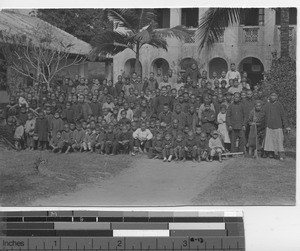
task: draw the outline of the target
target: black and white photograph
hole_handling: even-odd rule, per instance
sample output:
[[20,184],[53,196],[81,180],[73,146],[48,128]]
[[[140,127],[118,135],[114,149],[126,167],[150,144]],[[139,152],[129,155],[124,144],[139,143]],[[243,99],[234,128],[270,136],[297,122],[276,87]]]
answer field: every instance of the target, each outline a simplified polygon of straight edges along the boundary
[[212,8],[192,6],[181,8],[40,8],[15,9],[3,8],[0,12],[0,207],[22,206],[294,206],[296,193],[296,62],[297,8],[292,6],[265,8]]

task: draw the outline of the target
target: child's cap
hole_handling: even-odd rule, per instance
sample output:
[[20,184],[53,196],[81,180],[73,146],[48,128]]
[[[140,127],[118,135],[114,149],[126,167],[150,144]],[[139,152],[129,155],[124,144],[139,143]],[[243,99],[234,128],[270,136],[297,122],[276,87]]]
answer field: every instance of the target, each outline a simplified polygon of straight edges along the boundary
[[211,135],[219,135],[218,131],[214,130],[215,131],[212,131]]
[[201,132],[200,137],[201,140],[205,140],[206,138],[206,133],[205,132]]
[[161,126],[164,127],[168,126],[167,125],[165,122],[161,122]]
[[220,109],[224,108],[225,110],[227,108],[225,104],[221,104],[220,107]]
[[262,104],[262,101],[260,100],[255,100],[255,105],[260,104]]
[[166,132],[165,137],[171,137],[171,134],[169,133],[167,133]]

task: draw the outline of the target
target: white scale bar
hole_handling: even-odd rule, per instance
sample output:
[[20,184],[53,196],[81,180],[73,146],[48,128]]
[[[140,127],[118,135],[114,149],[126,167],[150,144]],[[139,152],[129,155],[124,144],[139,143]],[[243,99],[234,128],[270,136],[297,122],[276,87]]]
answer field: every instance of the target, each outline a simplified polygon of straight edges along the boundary
[[113,237],[168,237],[170,236],[169,231],[170,230],[113,230]]
[[169,230],[224,230],[225,228],[225,224],[224,222],[222,223],[169,223]]

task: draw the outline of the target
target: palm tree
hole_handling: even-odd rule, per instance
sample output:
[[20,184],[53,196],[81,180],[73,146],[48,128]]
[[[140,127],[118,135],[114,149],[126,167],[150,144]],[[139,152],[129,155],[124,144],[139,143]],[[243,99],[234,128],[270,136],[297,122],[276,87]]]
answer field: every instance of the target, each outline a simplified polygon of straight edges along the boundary
[[[250,9],[234,8],[209,8],[205,13],[201,20],[196,32],[196,35],[199,41],[199,51],[201,51],[206,45],[209,50],[215,42],[217,42],[223,33],[224,29],[225,28],[234,23],[240,23],[241,19],[245,16],[249,14]],[[289,57],[289,8],[276,8],[275,11],[280,11],[281,15],[280,41],[281,51],[281,58]]]
[[139,66],[140,49],[145,45],[150,45],[156,48],[161,48],[167,51],[168,45],[166,39],[168,37],[174,37],[185,41],[186,42],[193,42],[193,38],[194,32],[188,30],[182,26],[177,26],[170,29],[161,29],[157,30],[156,13],[155,9],[107,9],[106,12],[108,21],[114,23],[114,29],[110,30],[103,30],[98,33],[90,43],[94,47],[89,57],[93,59],[100,55],[104,56],[109,55],[113,56],[127,49],[131,50],[136,54],[135,67],[135,71],[139,74],[141,70]]

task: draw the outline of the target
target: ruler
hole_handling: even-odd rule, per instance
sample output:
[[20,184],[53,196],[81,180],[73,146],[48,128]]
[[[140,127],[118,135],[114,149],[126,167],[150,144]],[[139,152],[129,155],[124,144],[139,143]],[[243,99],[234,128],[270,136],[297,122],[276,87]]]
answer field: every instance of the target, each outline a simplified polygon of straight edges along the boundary
[[15,211],[13,212],[0,212],[0,250],[194,250],[241,251],[245,250],[245,241],[243,217],[242,212],[215,212],[193,211],[182,212],[150,211],[146,212],[132,211]]

